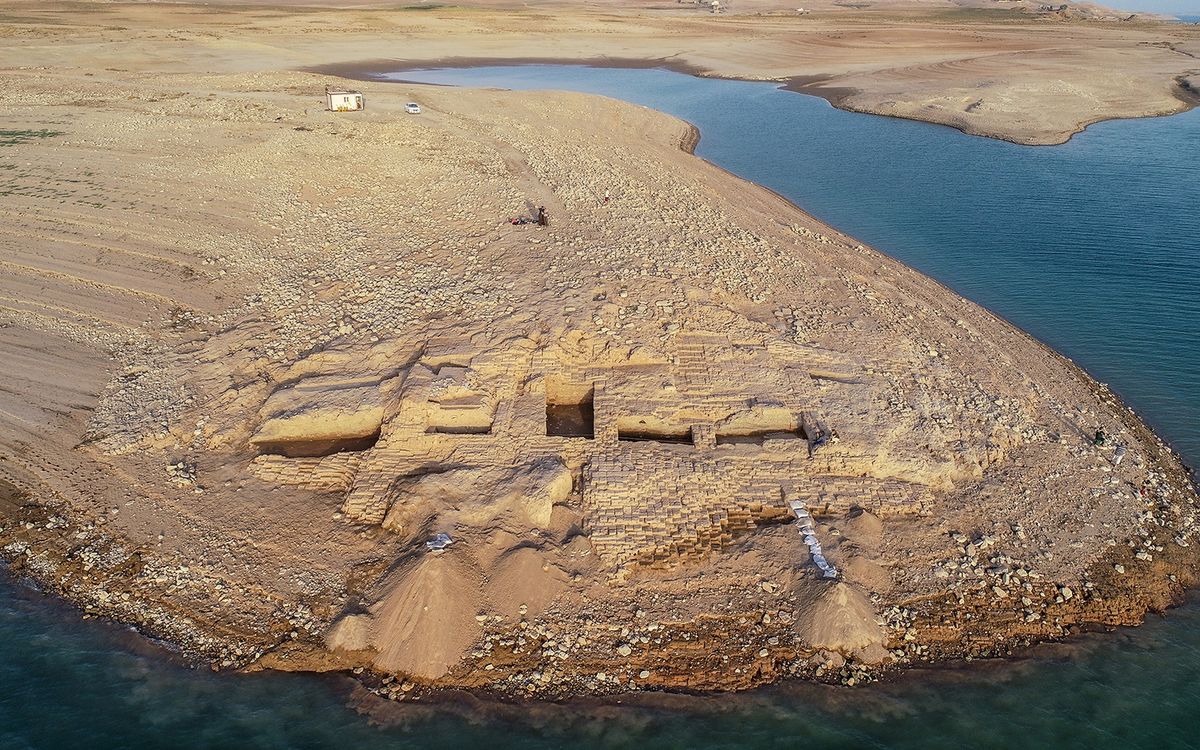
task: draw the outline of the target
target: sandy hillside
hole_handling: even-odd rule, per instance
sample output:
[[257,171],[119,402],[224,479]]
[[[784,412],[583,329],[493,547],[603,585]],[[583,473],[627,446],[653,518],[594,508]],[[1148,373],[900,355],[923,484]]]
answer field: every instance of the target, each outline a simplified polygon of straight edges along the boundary
[[326,113],[321,91],[345,80],[287,69],[299,58],[333,64],[339,44],[306,15],[260,10],[219,12],[172,8],[157,24],[143,8],[112,7],[56,28],[9,11],[0,163],[6,206],[0,225],[0,343],[6,378],[0,393],[0,548],[17,569],[95,612],[135,624],[222,668],[355,669],[375,691],[395,697],[441,685],[549,696],[646,688],[739,689],[791,675],[851,681],[922,660],[995,653],[1092,624],[1132,623],[1171,602],[1194,577],[1194,495],[1176,458],[1109,394],[1064,360],[985,311],[779,199],[689,155],[696,134],[685,124],[646,109],[595,97],[365,83],[366,112]]

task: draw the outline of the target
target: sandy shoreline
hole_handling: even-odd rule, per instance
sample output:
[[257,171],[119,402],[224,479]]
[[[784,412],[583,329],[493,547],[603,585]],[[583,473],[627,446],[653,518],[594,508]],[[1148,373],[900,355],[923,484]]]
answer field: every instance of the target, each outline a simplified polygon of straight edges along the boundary
[[709,73],[694,65],[669,58],[656,58],[488,57],[456,57],[415,61],[400,58],[365,60],[305,68],[306,72],[336,76],[350,80],[380,81],[383,74],[423,69],[452,68],[459,69],[490,66],[565,65],[626,69],[662,69],[693,76],[762,83],[769,82],[779,84],[784,90],[820,97],[838,109],[865,114],[915,120],[951,128],[969,135],[992,138],[1022,145],[1062,145],[1092,125],[1109,120],[1167,116],[1189,111],[1200,105],[1200,94],[1188,85],[1186,76],[1178,76],[1173,91],[1182,106],[1178,110],[1139,113],[1123,117],[1103,116],[1080,122],[1069,132],[1032,138],[1007,133],[1002,130],[993,132],[964,124],[927,119],[919,115],[884,113],[870,106],[856,106],[851,101],[864,91],[852,87],[829,85],[830,76],[793,76],[779,80]]
[[[11,206],[1,226],[0,345],[14,367],[0,400],[0,549],[15,569],[94,613],[132,624],[221,669],[351,670],[374,692],[394,698],[458,688],[514,697],[743,689],[791,677],[854,684],[911,664],[999,653],[1087,628],[1132,624],[1176,601],[1196,578],[1195,493],[1178,458],[1108,392],[1060,355],[937,283],[817,221],[783,199],[690,155],[699,131],[661,113],[597,97],[368,83],[366,113],[324,112],[320,92],[339,78],[294,70],[299,53],[239,37],[257,23],[288,40],[328,13],[245,10],[166,18],[120,6],[138,46],[91,27],[14,24],[37,41],[42,67],[6,67],[10,141],[1,148]],[[303,52],[324,69],[365,49],[321,47],[327,32],[314,26]],[[1100,425],[1128,454],[1091,443]],[[510,223],[546,206],[550,225]],[[368,25],[386,16],[356,13],[345,18]],[[454,541],[443,552],[429,549],[442,532]],[[423,115],[402,111],[416,97]]]

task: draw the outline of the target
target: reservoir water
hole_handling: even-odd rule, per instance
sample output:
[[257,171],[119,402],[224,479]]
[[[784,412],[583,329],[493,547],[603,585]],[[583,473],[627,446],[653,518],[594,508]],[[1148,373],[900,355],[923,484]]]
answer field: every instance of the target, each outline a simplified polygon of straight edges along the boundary
[[[1200,462],[1200,110],[1166,118],[1099,123],[1063,146],[1032,148],[966,136],[948,128],[838,111],[822,100],[783,91],[770,84],[698,79],[661,70],[595,69],[571,66],[523,66],[395,73],[397,79],[510,88],[559,88],[614,96],[675,114],[701,128],[700,156],[786,196],[819,218],[913,266],[1018,324],[1067,354],[1117,391],[1194,465]],[[437,708],[385,705],[362,698],[345,679],[295,675],[227,675],[189,669],[123,628],[96,622],[0,576],[0,748],[104,748],[509,748],[1200,748],[1200,597],[1145,626],[1037,649],[1024,660],[928,670],[856,690],[787,684],[740,696],[513,707],[462,702]]]

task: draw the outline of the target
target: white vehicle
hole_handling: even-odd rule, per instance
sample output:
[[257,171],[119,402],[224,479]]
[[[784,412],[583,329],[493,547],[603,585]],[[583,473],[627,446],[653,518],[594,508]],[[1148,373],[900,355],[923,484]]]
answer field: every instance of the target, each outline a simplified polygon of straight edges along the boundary
[[410,114],[419,114],[422,112],[421,108],[416,102],[410,102],[405,105],[405,111]]

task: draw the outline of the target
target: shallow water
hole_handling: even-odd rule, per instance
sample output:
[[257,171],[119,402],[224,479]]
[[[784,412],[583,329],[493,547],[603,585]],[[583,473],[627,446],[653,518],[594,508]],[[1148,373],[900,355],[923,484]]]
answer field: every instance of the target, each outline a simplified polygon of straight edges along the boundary
[[[695,79],[667,72],[540,66],[422,74],[425,80],[510,87],[567,88],[618,96],[680,115],[702,128],[701,156],[783,193],[814,214],[987,305],[1060,349],[1112,385],[1195,463],[1200,456],[1200,294],[1200,111],[1165,119],[1101,123],[1062,147],[1029,148],[964,136],[947,128],[840,112],[818,99],[779,91],[771,85]],[[889,683],[855,690],[795,685],[708,699],[650,698],[650,705],[493,706],[469,701],[432,710],[366,701],[347,680],[297,675],[226,675],[188,669],[124,628],[81,619],[78,612],[0,578],[0,748],[457,748],[483,746],[498,748],[1183,748],[1200,747],[1200,600],[1139,628],[1035,650],[1035,658],[910,674]]]

